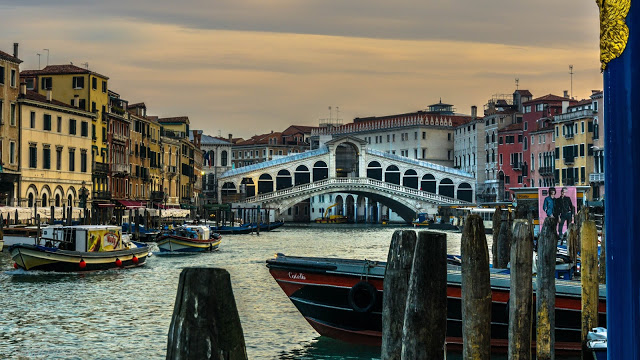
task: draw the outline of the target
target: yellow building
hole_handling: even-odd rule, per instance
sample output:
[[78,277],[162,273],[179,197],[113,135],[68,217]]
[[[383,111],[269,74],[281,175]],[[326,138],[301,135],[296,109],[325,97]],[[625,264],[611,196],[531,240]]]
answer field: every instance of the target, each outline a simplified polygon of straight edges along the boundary
[[35,203],[42,207],[67,205],[77,207],[89,207],[91,199],[92,164],[90,156],[92,141],[89,129],[96,115],[31,91],[27,91],[24,85],[18,100],[20,120],[20,155],[19,164],[20,174],[19,192],[20,196],[19,205],[32,207]]
[[81,67],[70,64],[68,65],[50,65],[41,70],[25,70],[20,73],[21,78],[26,81],[28,90],[32,90],[46,96],[49,91],[53,99],[77,107],[82,110],[91,112],[96,115],[90,129],[92,142],[91,151],[91,160],[95,163],[93,177],[93,191],[105,191],[108,181],[107,107],[109,103],[108,90],[108,77]]
[[162,170],[161,175],[161,191],[163,192],[164,200],[164,204],[171,207],[176,207],[180,205],[180,200],[178,192],[180,188],[180,177],[178,172],[180,161],[180,141],[171,137],[161,136],[161,162],[162,160],[161,166]]
[[18,190],[17,190],[19,178],[18,165],[18,151],[19,135],[17,102],[19,81],[19,66],[22,61],[18,57],[18,43],[14,44],[14,52],[13,56],[4,52],[0,51],[0,204],[7,205],[12,205],[16,203],[18,195]]
[[593,172],[594,161],[593,156],[593,127],[594,113],[591,100],[585,100],[578,103],[567,108],[563,114],[554,116],[555,136],[555,174],[556,184],[562,186],[576,186],[580,185],[589,186],[589,174]]
[[149,199],[150,193],[150,178],[149,174],[150,164],[148,153],[150,138],[148,134],[149,127],[149,123],[141,109],[133,108],[129,108],[129,114],[131,123],[130,134],[130,147],[129,158],[130,170],[129,195],[130,199],[138,200],[146,203]]

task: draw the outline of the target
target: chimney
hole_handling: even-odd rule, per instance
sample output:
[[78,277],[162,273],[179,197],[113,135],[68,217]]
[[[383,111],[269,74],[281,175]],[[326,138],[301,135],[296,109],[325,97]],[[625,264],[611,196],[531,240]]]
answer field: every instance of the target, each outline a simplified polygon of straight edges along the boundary
[[26,95],[26,82],[24,81],[23,80],[20,84],[20,94],[22,95]]
[[75,108],[79,107],[79,95],[75,94],[77,95],[74,95],[74,98],[72,106],[77,107]]
[[230,142],[232,139],[232,134],[228,134],[228,138]]
[[49,102],[51,102],[52,98],[52,90],[47,90],[46,96],[46,100]]
[[14,50],[13,51],[13,56],[16,58],[18,58],[18,51],[19,43],[14,43],[13,46]]
[[564,98],[569,98],[569,95],[568,90],[564,90],[563,95]]
[[472,118],[476,118],[477,116],[477,106],[473,105],[475,106],[471,106],[471,116]]

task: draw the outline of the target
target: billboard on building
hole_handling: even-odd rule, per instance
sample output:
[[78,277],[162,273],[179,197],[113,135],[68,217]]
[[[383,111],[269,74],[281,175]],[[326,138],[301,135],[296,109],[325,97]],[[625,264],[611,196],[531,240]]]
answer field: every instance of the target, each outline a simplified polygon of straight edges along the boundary
[[574,220],[576,214],[577,204],[577,189],[573,186],[543,187],[538,188],[538,205],[540,230],[542,228],[545,219],[550,216],[555,216],[558,220],[558,226],[556,230],[560,236],[565,233],[568,227]]

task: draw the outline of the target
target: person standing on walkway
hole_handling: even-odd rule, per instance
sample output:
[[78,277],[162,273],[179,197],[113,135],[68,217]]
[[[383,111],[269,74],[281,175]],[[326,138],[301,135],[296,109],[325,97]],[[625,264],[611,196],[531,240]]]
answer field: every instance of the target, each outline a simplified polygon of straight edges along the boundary
[[573,216],[575,211],[575,207],[572,203],[570,198],[566,196],[567,188],[563,187],[559,198],[555,199],[553,209],[554,216],[558,218],[558,233],[560,240],[560,244],[563,245],[563,227],[566,222],[567,226],[573,222]]

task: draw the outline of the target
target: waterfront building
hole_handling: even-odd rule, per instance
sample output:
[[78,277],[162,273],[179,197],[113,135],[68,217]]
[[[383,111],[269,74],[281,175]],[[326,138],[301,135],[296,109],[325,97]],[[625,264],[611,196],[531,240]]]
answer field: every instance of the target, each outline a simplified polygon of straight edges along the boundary
[[555,134],[555,173],[556,185],[564,186],[590,185],[588,174],[593,173],[594,165],[593,152],[594,116],[593,101],[590,99],[577,102],[570,106],[561,114],[554,116]]
[[477,118],[477,108],[473,105],[471,114],[474,119],[467,123],[457,126],[454,130],[454,167],[473,175],[476,179],[476,184],[483,184],[485,180],[485,166],[486,160],[484,156],[478,156],[478,150],[485,148],[486,139],[485,138],[485,122],[483,118]]
[[135,107],[128,110],[131,125],[130,132],[129,173],[129,190],[128,188],[129,199],[136,201],[131,206],[146,206],[150,198],[150,170],[149,147],[150,140],[149,127],[149,121],[146,117],[146,108],[142,107]]
[[17,100],[19,92],[19,67],[22,62],[18,57],[18,44],[14,42],[14,48],[13,55],[0,51],[0,204],[7,205],[17,205],[19,196],[18,186],[20,177],[19,172],[19,163],[18,154],[19,138],[18,107]]
[[203,168],[204,174],[202,178],[202,184],[205,204],[211,205],[219,203],[217,195],[217,188],[218,184],[217,179],[225,172],[231,169],[230,155],[232,150],[232,136],[230,133],[228,139],[224,139],[203,134],[201,138],[201,148],[204,157],[203,162]]
[[589,174],[589,179],[592,189],[592,200],[603,200],[605,191],[604,182],[605,165],[604,167],[604,148],[605,146],[604,137],[600,135],[604,133],[604,128],[605,124],[603,104],[603,91],[592,90],[592,95],[589,97],[592,101],[592,110],[594,114],[593,121],[593,133],[592,137],[593,145],[593,160],[594,158],[593,172]]
[[164,196],[163,203],[165,208],[168,207],[172,208],[180,206],[180,196],[179,192],[180,186],[180,178],[179,174],[180,164],[180,148],[181,150],[180,140],[165,136],[161,136],[161,167],[163,171],[161,173],[161,181],[162,185],[161,190]]
[[[181,117],[159,118],[157,122],[162,126],[161,135],[162,136],[177,140],[179,144],[178,158],[179,158],[177,173],[178,181],[178,195],[181,207],[195,209],[197,205],[197,198],[194,197],[195,191],[195,182],[199,181],[201,174],[196,174],[194,170],[203,168],[201,164],[195,165],[196,152],[202,152],[193,142],[189,140],[189,131],[190,122],[188,116],[179,116]],[[197,156],[202,159],[201,155]]]
[[547,187],[554,186],[555,182],[554,176],[555,152],[555,133],[552,118],[542,118],[537,124],[535,130],[530,132],[531,143],[530,148],[531,157],[530,168],[530,177],[533,181],[534,186],[543,187]]
[[31,207],[35,204],[42,207],[67,205],[77,207],[87,207],[91,199],[92,163],[90,157],[92,141],[89,131],[90,125],[94,122],[96,114],[51,98],[26,89],[25,83],[18,99],[20,136],[19,165],[20,177],[18,205]]
[[[497,94],[492,96],[484,106],[484,134],[485,140],[484,151],[479,150],[477,157],[484,157],[485,161],[484,172],[484,184],[478,183],[477,196],[479,202],[491,202],[508,200],[509,196],[505,194],[505,168],[504,155],[502,164],[500,164],[499,155],[500,139],[498,135],[499,131],[512,125],[522,123],[522,102],[530,100],[532,94],[527,90],[516,90],[513,94],[509,95],[503,94]],[[511,181],[511,177],[507,180]]]
[[[131,123],[129,118],[128,107],[128,101],[121,99],[120,95],[110,90],[108,90],[109,100],[107,115],[108,130],[107,133],[107,142],[108,150],[107,162],[109,166],[109,191],[105,193],[99,198],[93,198],[96,203],[95,207],[98,212],[100,207],[107,207],[107,199],[111,205],[111,199],[121,203],[129,198],[130,164],[129,154],[130,150]],[[103,219],[109,219],[111,216],[99,214],[98,218]]]
[[[526,170],[526,165],[523,161],[523,136],[522,132],[523,128],[522,122],[512,124],[498,131],[498,150],[497,159],[500,172],[499,176],[504,193],[504,197],[500,200],[506,201],[510,200],[509,189],[513,187],[523,187],[523,175]],[[492,153],[491,161],[495,161]]]
[[303,152],[311,149],[309,139],[314,127],[293,125],[281,132],[272,132],[265,134],[255,135],[246,140],[242,139],[233,143],[231,155],[231,162],[233,167],[237,168],[270,160],[280,157]]
[[72,64],[67,65],[49,65],[40,70],[25,70],[20,73],[20,77],[26,81],[27,89],[45,96],[49,93],[52,99],[68,104],[72,104],[80,109],[97,114],[91,126],[91,133],[97,135],[91,137],[92,142],[91,151],[91,161],[96,163],[95,170],[93,174],[93,192],[107,191],[109,159],[108,154],[107,123],[107,108],[109,104],[108,87],[108,77],[85,68],[78,67]]

